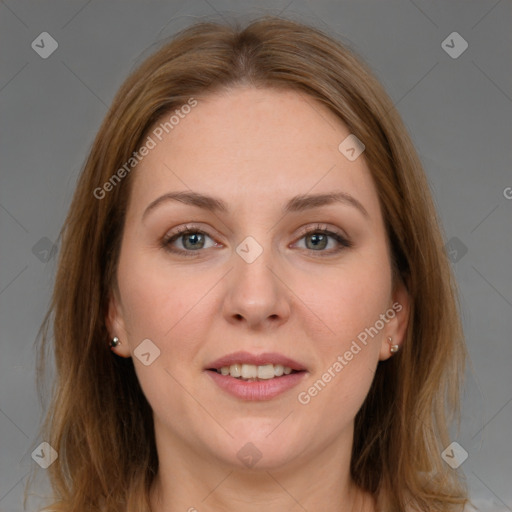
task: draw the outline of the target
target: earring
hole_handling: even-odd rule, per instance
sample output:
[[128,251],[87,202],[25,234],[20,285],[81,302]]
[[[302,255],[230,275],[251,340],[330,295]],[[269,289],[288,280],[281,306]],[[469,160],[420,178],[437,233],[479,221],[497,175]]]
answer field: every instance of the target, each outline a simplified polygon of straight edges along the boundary
[[110,342],[109,344],[111,348],[114,348],[121,344],[121,343],[118,337],[114,337]]
[[390,337],[388,337],[387,340],[390,345],[390,351],[391,353],[395,353],[398,352],[399,348],[400,348],[398,344],[392,344],[392,338]]

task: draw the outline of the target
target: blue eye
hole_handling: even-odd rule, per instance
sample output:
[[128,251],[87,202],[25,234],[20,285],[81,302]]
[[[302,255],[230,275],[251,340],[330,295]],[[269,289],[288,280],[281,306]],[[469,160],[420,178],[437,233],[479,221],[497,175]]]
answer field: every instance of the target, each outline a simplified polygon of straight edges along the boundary
[[[198,256],[201,252],[201,250],[220,246],[207,233],[193,226],[185,226],[174,233],[162,238],[161,247],[170,252],[185,256]],[[296,247],[299,241],[305,240],[305,246],[300,248],[322,256],[327,256],[335,254],[354,245],[346,238],[338,233],[317,225],[318,226],[307,228],[302,231],[301,236],[294,245]]]
[[317,226],[318,227],[312,229],[310,228],[304,231],[301,238],[298,240],[305,240],[305,249],[315,252],[331,254],[336,253],[345,248],[352,247],[352,243],[340,234]]
[[[183,254],[187,256],[192,255],[191,253],[217,245],[206,232],[196,229],[186,227],[176,233],[164,238],[162,241],[162,246],[171,252]],[[213,243],[207,247],[206,243],[206,239],[210,239]],[[180,242],[182,248],[174,246],[175,242]]]

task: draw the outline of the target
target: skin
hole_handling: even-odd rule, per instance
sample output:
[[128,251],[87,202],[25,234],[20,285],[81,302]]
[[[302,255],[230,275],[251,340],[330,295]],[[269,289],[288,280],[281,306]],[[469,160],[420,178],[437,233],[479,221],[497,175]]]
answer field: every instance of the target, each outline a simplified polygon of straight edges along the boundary
[[[350,133],[347,127],[325,107],[298,92],[242,87],[198,99],[198,104],[137,166],[123,236],[117,277],[119,286],[111,298],[107,322],[111,336],[118,336],[122,344],[114,349],[119,356],[130,357],[143,339],[149,339],[160,349],[160,356],[147,367],[133,356],[138,379],[153,410],[160,470],[151,494],[153,512],[238,510],[274,512],[308,510],[375,510],[374,502],[351,482],[349,468],[355,415],[366,397],[378,362],[391,357],[388,335],[400,346],[406,329],[409,309],[405,289],[392,285],[389,247],[376,189],[363,155],[351,163],[337,148]],[[271,400],[255,402],[238,399],[220,389],[203,369],[218,357],[241,350],[253,353],[278,352],[301,362],[309,371],[300,385]],[[298,403],[297,395],[318,380],[365,328],[371,327],[395,301],[403,308],[306,406]],[[338,202],[283,215],[282,206],[295,195],[347,192],[363,205],[367,216],[352,205]],[[229,212],[213,212],[177,201],[163,202],[142,217],[150,202],[171,191],[192,191],[220,198],[228,204]],[[198,239],[178,238],[171,245],[193,256],[172,253],[161,246],[162,238],[189,224],[207,233],[202,249],[191,249]],[[330,237],[327,246],[311,244],[313,235],[304,236],[300,228],[316,229],[318,224],[349,239],[354,246],[345,248]],[[254,262],[248,264],[235,250],[247,236],[252,236],[264,250]],[[263,455],[256,465],[249,469],[237,456],[238,450],[250,441]]]

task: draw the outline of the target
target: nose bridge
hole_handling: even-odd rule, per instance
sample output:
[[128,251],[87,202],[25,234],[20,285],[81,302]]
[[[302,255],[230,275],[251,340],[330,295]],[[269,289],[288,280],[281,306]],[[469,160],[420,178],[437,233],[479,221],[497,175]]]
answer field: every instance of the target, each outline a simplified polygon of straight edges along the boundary
[[289,315],[289,305],[285,287],[278,277],[275,271],[278,255],[273,252],[271,238],[265,233],[256,236],[248,236],[239,243],[233,254],[233,270],[230,274],[227,295],[224,305],[224,311],[230,321],[234,319],[241,320],[245,319],[247,323],[253,326],[269,320],[279,320],[284,321]]

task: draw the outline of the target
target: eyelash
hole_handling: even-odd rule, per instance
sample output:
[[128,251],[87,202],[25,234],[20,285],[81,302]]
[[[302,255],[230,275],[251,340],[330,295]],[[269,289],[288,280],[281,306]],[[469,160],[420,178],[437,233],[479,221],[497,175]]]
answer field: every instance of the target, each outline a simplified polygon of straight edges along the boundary
[[[337,241],[340,246],[337,249],[328,251],[319,251],[309,250],[310,252],[315,253],[317,252],[316,256],[323,257],[335,254],[345,249],[350,248],[354,245],[349,240],[340,234],[333,231],[329,230],[318,223],[315,227],[306,228],[302,230],[297,241],[308,235],[315,234],[322,234],[330,237]],[[162,248],[172,253],[179,254],[188,257],[198,256],[194,253],[202,252],[200,250],[195,251],[178,249],[172,247],[172,243],[185,235],[192,234],[201,234],[212,238],[208,233],[193,226],[187,225],[179,229],[176,232],[164,237],[161,242]]]
[[353,243],[339,233],[330,230],[318,223],[315,227],[307,227],[300,231],[299,237],[297,241],[303,238],[308,235],[315,234],[321,234],[326,235],[332,238],[338,242],[339,247],[334,250],[324,251],[318,251],[308,250],[314,253],[319,253],[316,255],[321,257],[336,254],[341,251],[352,247]]

